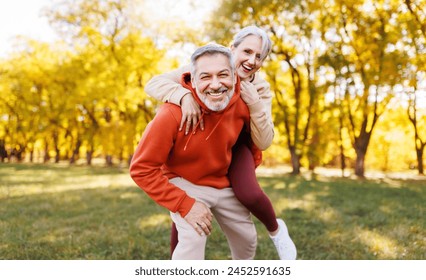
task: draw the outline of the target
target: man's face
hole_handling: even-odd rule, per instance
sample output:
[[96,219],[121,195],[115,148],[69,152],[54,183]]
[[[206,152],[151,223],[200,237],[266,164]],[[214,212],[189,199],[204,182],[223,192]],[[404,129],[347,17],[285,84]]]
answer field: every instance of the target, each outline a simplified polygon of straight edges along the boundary
[[207,54],[198,58],[196,62],[196,71],[194,77],[192,77],[192,82],[201,101],[212,111],[220,111],[226,108],[230,101],[234,93],[235,80],[235,76],[232,70],[230,63],[227,57],[221,54],[217,54],[211,55]]
[[263,62],[261,58],[262,48],[262,40],[257,36],[253,35],[249,35],[236,47],[231,47],[232,52],[234,57],[237,73],[241,80],[246,80],[252,77],[253,74],[262,66]]

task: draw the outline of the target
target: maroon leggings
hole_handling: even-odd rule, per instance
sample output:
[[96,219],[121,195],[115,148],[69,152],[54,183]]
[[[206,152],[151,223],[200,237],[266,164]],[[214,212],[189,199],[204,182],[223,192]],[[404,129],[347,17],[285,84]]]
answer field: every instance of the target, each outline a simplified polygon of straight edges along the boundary
[[[278,224],[276,220],[276,216],[270,200],[260,187],[255,174],[255,165],[252,153],[246,143],[242,142],[237,142],[233,149],[233,155],[228,175],[230,180],[231,185],[238,200],[257,218],[264,224],[268,231],[272,232],[278,229]],[[172,254],[178,242],[178,233],[175,225],[173,222],[171,233],[171,254]]]

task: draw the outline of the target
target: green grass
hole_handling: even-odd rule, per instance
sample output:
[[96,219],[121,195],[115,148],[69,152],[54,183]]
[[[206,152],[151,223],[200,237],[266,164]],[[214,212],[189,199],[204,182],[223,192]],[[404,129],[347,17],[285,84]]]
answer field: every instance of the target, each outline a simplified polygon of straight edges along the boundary
[[[168,211],[157,205],[132,182],[126,169],[95,167],[69,167],[65,165],[36,165],[0,164],[0,259],[169,259],[170,220]],[[310,180],[284,174],[271,176],[259,176],[259,181],[271,199],[278,216],[285,219],[298,250],[298,259],[426,259],[425,203],[426,199],[426,180],[356,180],[320,177]],[[225,238],[216,224],[207,244],[206,259],[229,259],[230,255]],[[256,259],[277,259],[277,255],[264,227],[255,219],[258,235],[258,245]]]

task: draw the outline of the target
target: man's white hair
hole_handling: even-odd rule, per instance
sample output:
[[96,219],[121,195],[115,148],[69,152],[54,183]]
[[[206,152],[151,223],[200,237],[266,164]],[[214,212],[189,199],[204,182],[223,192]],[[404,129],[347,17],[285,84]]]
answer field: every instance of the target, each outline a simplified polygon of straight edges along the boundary
[[200,47],[192,54],[191,59],[191,77],[194,78],[197,69],[196,68],[196,61],[201,57],[205,55],[212,55],[221,54],[228,58],[230,66],[231,66],[231,72],[233,76],[235,71],[235,66],[230,49],[218,44],[212,43]]

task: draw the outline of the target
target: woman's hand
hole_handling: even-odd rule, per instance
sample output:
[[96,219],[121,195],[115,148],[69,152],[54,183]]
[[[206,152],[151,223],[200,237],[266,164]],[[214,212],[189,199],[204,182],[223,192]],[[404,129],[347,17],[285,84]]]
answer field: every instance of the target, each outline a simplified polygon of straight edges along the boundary
[[199,104],[195,101],[194,97],[190,94],[187,94],[182,97],[181,102],[182,118],[179,129],[180,132],[183,128],[186,123],[185,131],[185,135],[187,135],[192,125],[192,130],[195,134],[196,126],[199,119],[200,121],[200,126],[201,130],[204,130],[204,124],[203,119],[200,120],[201,116],[201,112]]
[[252,104],[259,100],[259,95],[255,86],[251,83],[247,81],[241,81],[240,88],[241,86],[241,97],[246,104]]

